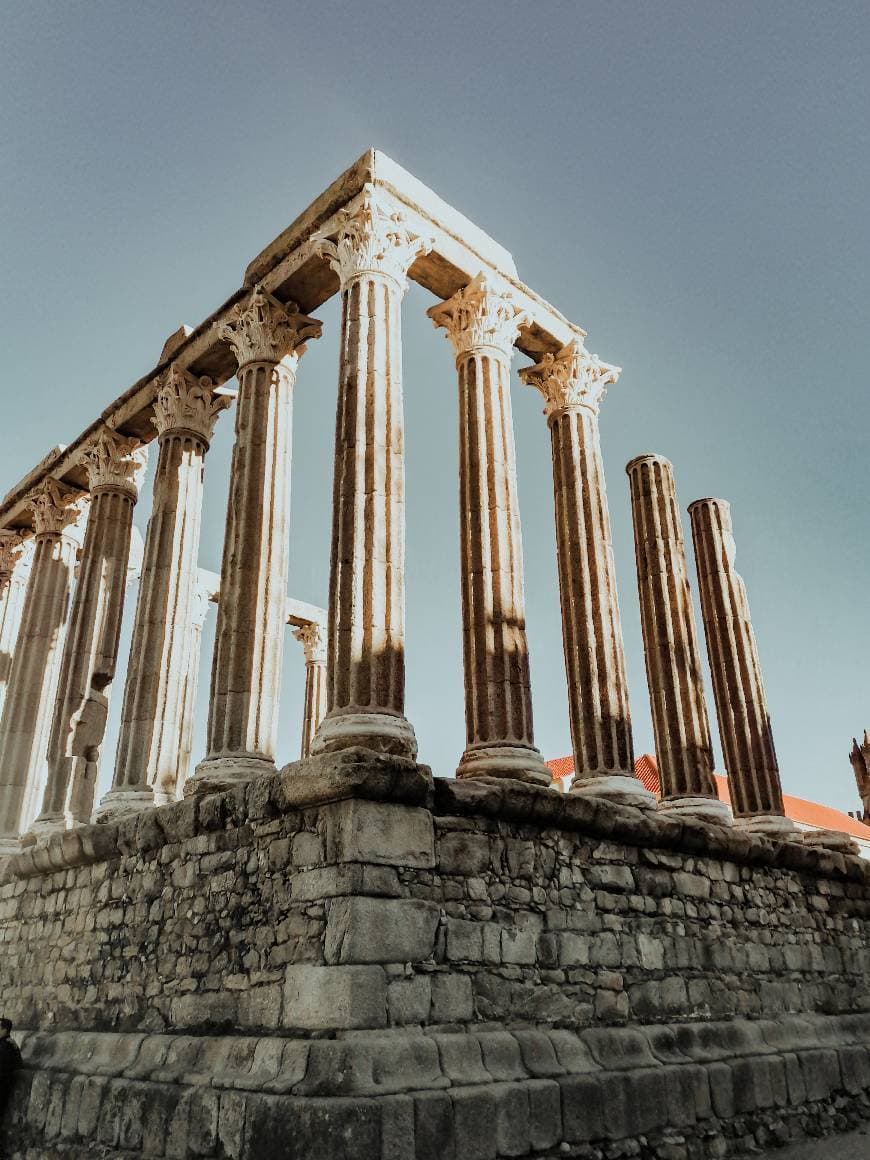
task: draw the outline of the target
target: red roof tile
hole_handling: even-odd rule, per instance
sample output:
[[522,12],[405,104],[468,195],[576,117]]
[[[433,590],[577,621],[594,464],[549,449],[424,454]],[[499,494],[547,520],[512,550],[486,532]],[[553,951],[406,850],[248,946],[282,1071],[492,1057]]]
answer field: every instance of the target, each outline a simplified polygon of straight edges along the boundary
[[[795,822],[809,826],[842,832],[870,843],[870,827],[834,808],[789,795],[784,794],[785,815]],[[656,757],[652,754],[642,754],[635,760],[635,773],[647,789],[659,796],[661,789]],[[554,780],[561,780],[572,775],[574,771],[573,756],[551,759],[547,764],[552,772]],[[731,801],[726,776],[715,774],[719,799],[730,805]]]

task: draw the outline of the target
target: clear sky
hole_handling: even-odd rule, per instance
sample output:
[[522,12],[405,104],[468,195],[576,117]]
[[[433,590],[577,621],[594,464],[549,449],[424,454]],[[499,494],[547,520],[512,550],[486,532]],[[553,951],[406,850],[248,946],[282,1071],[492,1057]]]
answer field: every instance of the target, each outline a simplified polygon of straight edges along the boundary
[[[867,461],[870,269],[870,6],[853,1],[599,2],[277,3],[1,1],[0,13],[0,347],[2,351],[2,492],[57,442],[70,442],[108,402],[154,365],[165,338],[183,321],[195,325],[239,285],[247,262],[370,144],[384,150],[512,251],[522,279],[589,332],[588,347],[625,370],[603,406],[602,429],[638,753],[653,748],[639,625],[625,462],[640,452],[659,451],[674,462],[681,506],[708,494],[732,500],[739,567],[747,583],[786,790],[850,809],[858,805],[847,755],[852,735],[870,724]],[[456,385],[449,345],[423,315],[431,296],[414,286],[404,309],[408,508],[408,714],[418,731],[421,759],[450,774],[463,747],[458,575]],[[537,744],[549,758],[570,752],[555,567],[549,439],[538,396],[516,382],[514,402]],[[321,605],[326,597],[338,319],[334,302],[323,308],[324,336],[303,358],[296,393],[291,593]],[[233,425],[225,418],[207,464],[202,566],[218,570]],[[289,639],[279,756],[288,761],[297,752],[302,685],[301,649]],[[206,629],[196,756],[202,756],[212,623]],[[114,756],[114,723],[104,756],[102,789]],[[116,720],[124,669],[112,693]],[[136,516],[144,531],[148,488]]]

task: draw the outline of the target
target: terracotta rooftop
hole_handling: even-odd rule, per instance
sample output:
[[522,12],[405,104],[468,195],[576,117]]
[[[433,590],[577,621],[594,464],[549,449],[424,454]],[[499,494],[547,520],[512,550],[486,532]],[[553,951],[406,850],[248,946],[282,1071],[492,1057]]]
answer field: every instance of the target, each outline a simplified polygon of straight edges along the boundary
[[[785,813],[792,821],[813,827],[831,829],[846,833],[870,844],[870,827],[837,809],[790,795],[784,794]],[[635,773],[644,786],[658,796],[661,789],[656,757],[652,754],[642,754],[635,760]],[[554,759],[547,762],[555,780],[561,780],[572,775],[574,771],[573,756],[567,756]],[[719,798],[730,805],[731,801],[726,777],[715,774]]]

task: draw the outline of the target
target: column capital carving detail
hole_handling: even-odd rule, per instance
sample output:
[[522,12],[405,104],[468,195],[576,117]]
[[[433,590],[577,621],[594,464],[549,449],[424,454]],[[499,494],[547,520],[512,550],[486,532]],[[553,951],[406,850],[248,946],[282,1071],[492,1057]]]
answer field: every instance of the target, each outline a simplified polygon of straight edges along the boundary
[[53,477],[48,477],[30,495],[28,504],[33,514],[35,534],[61,534],[67,526],[76,522],[82,514],[83,509],[81,492],[64,490]]
[[617,381],[622,368],[605,363],[595,355],[589,353],[577,338],[555,353],[547,352],[538,363],[518,371],[522,382],[537,389],[545,400],[544,414],[550,420],[567,411],[585,408],[597,414],[609,386]]
[[89,486],[92,493],[101,489],[115,490],[129,495],[136,499],[147,462],[148,448],[137,440],[123,436],[108,426],[102,428],[89,446],[82,452],[81,461],[88,472]]
[[155,399],[153,423],[160,437],[176,430],[189,432],[207,444],[210,442],[218,415],[231,404],[230,396],[214,394],[212,380],[205,376],[198,377],[174,365],[163,374]]
[[332,268],[338,274],[342,291],[356,278],[367,274],[387,277],[398,285],[402,294],[407,288],[407,270],[416,258],[432,249],[433,239],[418,235],[407,226],[405,217],[386,202],[373,185],[367,184],[356,207],[343,212],[338,233],[334,240],[321,231],[311,237],[317,252],[327,257]]
[[7,583],[11,577],[16,566],[21,558],[23,550],[23,537],[17,532],[3,528],[0,532],[0,585]]
[[326,626],[319,622],[313,621],[294,630],[293,635],[303,646],[306,664],[325,663],[327,658],[327,633]]
[[294,366],[305,349],[306,340],[320,337],[322,323],[299,312],[297,305],[291,301],[284,305],[258,284],[247,299],[236,304],[225,319],[214,324],[219,337],[231,346],[240,368],[250,363],[262,361],[277,364],[289,356]]
[[444,327],[458,359],[482,349],[510,360],[517,335],[526,318],[522,310],[516,306],[509,290],[495,284],[484,272],[479,272],[468,285],[443,302],[429,309],[427,313],[436,328]]

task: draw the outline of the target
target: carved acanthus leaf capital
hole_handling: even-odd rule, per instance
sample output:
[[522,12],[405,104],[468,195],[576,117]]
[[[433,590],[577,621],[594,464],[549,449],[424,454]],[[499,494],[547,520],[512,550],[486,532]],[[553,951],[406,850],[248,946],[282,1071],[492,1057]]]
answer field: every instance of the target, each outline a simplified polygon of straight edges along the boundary
[[526,317],[522,310],[516,306],[509,289],[494,285],[484,273],[480,271],[468,285],[443,302],[429,309],[427,313],[437,328],[444,326],[457,358],[485,348],[509,359],[512,357],[514,343]]
[[103,426],[88,447],[82,452],[81,461],[88,473],[89,487],[92,493],[100,489],[111,489],[130,495],[136,500],[147,463],[148,448],[135,439],[126,437],[109,427]]
[[212,436],[218,415],[229,406],[232,400],[229,396],[214,394],[212,380],[204,376],[198,377],[173,365],[163,375],[155,398],[153,422],[160,436],[173,431],[190,432],[208,445]]
[[294,638],[302,643],[306,664],[325,663],[327,658],[327,630],[324,624],[317,622],[311,622],[294,630],[293,634]]
[[10,580],[14,570],[22,556],[24,540],[20,533],[11,530],[4,529],[0,531],[0,589]]
[[617,381],[621,368],[607,364],[586,350],[578,339],[574,339],[556,353],[547,352],[538,364],[520,370],[519,377],[525,383],[539,390],[545,401],[544,413],[549,419],[562,413],[582,407],[597,413],[608,386]]
[[327,257],[332,268],[338,274],[342,291],[356,278],[366,274],[382,275],[391,278],[403,293],[407,286],[407,271],[417,257],[431,251],[434,239],[416,234],[407,226],[404,216],[388,203],[374,186],[366,184],[356,207],[344,211],[338,233],[334,239],[321,232],[314,234],[312,240],[318,252]]
[[59,534],[81,517],[83,508],[81,492],[64,490],[54,478],[48,477],[31,494],[28,500],[28,505],[33,513],[34,529],[37,535],[46,533]]
[[231,346],[240,368],[252,362],[264,361],[277,364],[287,357],[295,363],[304,351],[306,341],[320,337],[322,323],[301,313],[295,303],[282,304],[271,294],[258,285],[247,299],[235,305],[225,319],[214,324],[218,335]]

